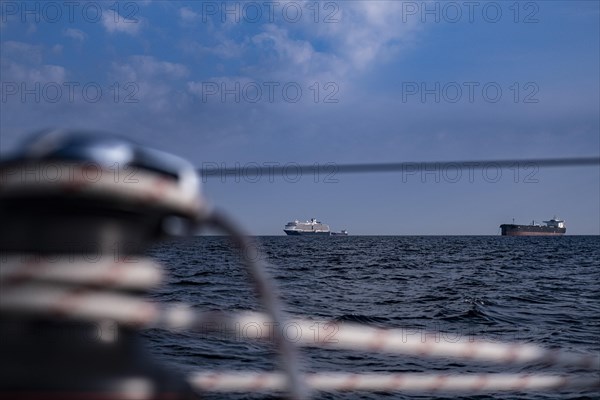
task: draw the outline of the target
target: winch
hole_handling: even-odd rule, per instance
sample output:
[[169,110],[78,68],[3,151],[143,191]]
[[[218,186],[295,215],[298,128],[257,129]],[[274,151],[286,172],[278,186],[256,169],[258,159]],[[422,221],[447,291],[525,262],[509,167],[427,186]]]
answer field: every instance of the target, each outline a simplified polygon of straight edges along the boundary
[[[169,154],[142,146],[119,136],[48,130],[33,137],[17,152],[0,164],[0,218],[1,284],[0,353],[4,367],[0,376],[0,394],[15,398],[83,398],[90,396],[105,399],[182,399],[195,398],[195,394],[186,382],[152,359],[143,347],[137,327],[162,319],[159,308],[140,297],[161,282],[161,268],[144,256],[145,249],[168,236],[191,234],[204,224],[220,227],[236,236],[236,228],[210,209],[200,196],[200,181],[193,166],[184,160]],[[249,274],[257,280],[257,289],[275,319],[280,318],[274,295],[258,265],[253,264]],[[241,247],[253,245],[243,236],[239,234],[235,244]],[[291,346],[287,342],[279,341],[281,347]]]

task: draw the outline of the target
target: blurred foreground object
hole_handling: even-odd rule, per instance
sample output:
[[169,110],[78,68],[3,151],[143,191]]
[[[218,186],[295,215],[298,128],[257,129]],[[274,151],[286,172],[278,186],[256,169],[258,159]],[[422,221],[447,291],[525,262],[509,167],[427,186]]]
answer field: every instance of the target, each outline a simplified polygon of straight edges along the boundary
[[[202,210],[197,176],[192,165],[179,158],[140,146],[117,136],[83,134],[75,132],[50,131],[36,136],[11,157],[0,163],[0,218],[1,284],[0,353],[0,398],[60,399],[191,399],[196,397],[185,381],[151,359],[142,346],[134,323],[129,325],[117,324],[112,316],[101,312],[122,313],[128,311],[141,323],[152,316],[153,310],[139,296],[160,282],[161,269],[140,255],[146,248],[173,230],[184,231],[195,223]],[[69,317],[82,312],[86,305],[96,311],[97,319],[77,320]],[[48,308],[44,314],[36,312],[36,304]]]

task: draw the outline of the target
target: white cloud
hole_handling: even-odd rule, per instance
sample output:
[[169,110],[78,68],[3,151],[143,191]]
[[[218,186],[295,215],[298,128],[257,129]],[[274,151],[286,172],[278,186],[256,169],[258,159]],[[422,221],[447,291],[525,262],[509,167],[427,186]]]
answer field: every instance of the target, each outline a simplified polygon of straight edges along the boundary
[[[1,42],[2,52],[1,72],[3,81],[27,83],[49,83],[47,82],[61,83],[65,81],[67,73],[64,67],[57,65],[43,64],[43,58],[44,48],[40,45],[34,45],[29,43],[14,41]],[[62,46],[57,44],[49,49],[52,53],[59,54],[62,50]]]
[[[395,55],[413,45],[423,25],[415,18],[403,22],[403,3],[398,1],[353,1],[336,3],[335,14],[330,9],[324,10],[321,3],[318,23],[314,19],[314,14],[307,13],[296,23],[276,18],[273,23],[257,24],[254,33],[239,35],[242,31],[238,28],[246,25],[227,23],[235,18],[228,16],[227,22],[210,27],[211,37],[218,38],[218,42],[192,42],[184,44],[186,51],[200,54],[212,54],[225,59],[237,58],[241,59],[246,53],[261,54],[260,59],[252,63],[245,62],[242,72],[258,79],[267,75],[272,78],[294,75],[298,80],[323,79],[343,80],[362,73],[375,65],[390,59]],[[315,9],[311,1],[303,1],[298,5],[304,10]],[[334,22],[328,23],[324,22],[326,17],[332,17]]]
[[178,79],[183,78],[189,75],[189,71],[187,67],[182,64],[160,61],[151,56],[136,55],[129,57],[129,62],[125,64],[112,64],[115,68],[127,71],[130,76],[136,79],[164,78],[173,79]]
[[219,42],[213,46],[201,44],[199,41],[184,42],[183,49],[186,53],[197,56],[203,56],[206,54],[211,54],[224,59],[242,58],[250,40],[244,40],[240,42],[230,39],[221,35],[214,35]]
[[310,42],[303,40],[298,40],[290,38],[287,31],[274,25],[267,25],[265,31],[257,35],[252,38],[252,42],[264,48],[272,48],[279,56],[283,60],[297,66],[303,65],[309,63],[315,55],[315,51]]
[[102,15],[102,23],[105,29],[111,34],[116,33],[124,33],[132,35],[136,35],[139,31],[141,27],[143,21],[139,16],[134,19],[129,19],[122,16],[113,10],[105,10]]
[[[302,18],[299,31],[305,36],[307,41],[321,41],[327,44],[329,53],[344,60],[348,66],[357,71],[361,71],[371,66],[376,62],[388,58],[415,42],[416,35],[423,27],[416,18],[403,22],[403,1],[352,1],[351,2],[335,3],[337,8],[324,13],[318,23],[309,18]],[[328,23],[322,22],[326,16],[330,16],[335,22]],[[288,24],[289,28],[294,28],[293,24]]]
[[84,32],[78,29],[72,28],[68,28],[63,31],[63,35],[67,37],[75,40],[80,42],[84,42],[87,36]]
[[0,44],[2,50],[2,54],[3,58],[10,58],[14,60],[39,64],[42,60],[42,56],[43,50],[42,46],[23,42],[15,41],[5,41]]
[[340,51],[343,56],[352,62],[357,69],[361,69],[367,67],[379,58],[386,58],[395,53],[415,40],[415,34],[423,27],[416,18],[406,22],[402,20],[404,2],[396,1],[358,1],[346,3],[338,26],[325,26],[325,35],[336,44],[341,46]]
[[[174,103],[178,101],[179,91],[177,81],[187,77],[189,74],[189,70],[185,65],[181,64],[158,60],[150,56],[137,55],[129,57],[128,62],[124,63],[113,63],[110,73],[110,78],[121,83],[122,85],[131,84],[135,86],[136,90],[135,98],[154,111],[164,111],[172,107]],[[181,85],[183,88],[183,81]]]
[[1,68],[3,77],[3,81],[7,82],[30,83],[38,83],[42,84],[51,82],[60,84],[66,81],[66,70],[63,66],[53,65],[29,66],[21,64],[8,60],[2,60]]
[[297,81],[334,81],[339,80],[346,76],[350,69],[347,61],[334,52],[316,51],[310,39],[293,37],[289,30],[272,24],[263,26],[263,32],[253,36],[251,42],[256,47],[253,51],[263,53],[262,64],[247,67],[245,73],[266,75],[271,79],[288,79],[292,77]]
[[200,15],[192,10],[191,8],[187,7],[183,7],[179,9],[179,16],[183,23],[188,24],[196,22],[199,19]]

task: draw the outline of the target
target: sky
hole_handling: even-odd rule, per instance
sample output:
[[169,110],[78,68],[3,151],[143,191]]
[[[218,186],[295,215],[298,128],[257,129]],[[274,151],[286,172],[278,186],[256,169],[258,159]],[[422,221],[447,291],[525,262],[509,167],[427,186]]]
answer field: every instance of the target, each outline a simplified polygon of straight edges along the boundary
[[[600,8],[599,1],[276,1],[155,1],[1,2],[1,77],[0,154],[10,153],[34,131],[51,127],[119,133],[143,144],[182,156],[200,168],[217,165],[240,169],[239,177],[203,177],[201,191],[211,204],[231,214],[253,235],[281,235],[286,221],[318,218],[336,230],[345,229],[356,235],[498,235],[501,223],[541,221],[557,216],[566,220],[568,234],[600,234],[600,168],[594,167],[539,169],[526,164],[504,169],[458,170],[447,163],[432,171],[420,169],[395,173],[339,175],[331,165],[351,163],[442,161],[597,156],[600,152]],[[258,165],[290,166],[285,176],[255,176],[246,169]],[[299,164],[318,164],[322,174],[298,176],[293,167]]]

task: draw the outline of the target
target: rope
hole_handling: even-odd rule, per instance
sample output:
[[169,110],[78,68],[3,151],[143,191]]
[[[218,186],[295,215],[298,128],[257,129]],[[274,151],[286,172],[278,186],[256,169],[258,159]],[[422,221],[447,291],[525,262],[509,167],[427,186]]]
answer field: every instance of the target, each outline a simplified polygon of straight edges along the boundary
[[[462,375],[405,373],[383,374],[319,373],[305,375],[304,379],[307,386],[314,390],[323,391],[371,391],[386,392],[395,391],[432,393],[436,392],[455,393],[459,392],[473,394],[506,391],[544,391],[600,389],[600,382],[597,377],[576,377],[561,375],[529,374],[466,374]],[[209,392],[252,392],[281,391],[285,389],[285,377],[278,373],[232,372],[202,372],[193,374],[189,379],[190,384],[197,389]]]
[[298,345],[352,350],[373,351],[424,357],[437,357],[505,364],[531,364],[540,363],[551,366],[568,366],[586,369],[599,369],[600,357],[594,354],[582,354],[546,349],[531,344],[509,343],[492,343],[479,340],[472,341],[462,339],[455,341],[435,340],[445,335],[430,333],[416,335],[412,330],[374,328],[355,324],[298,319],[292,319],[285,323],[276,323],[265,314],[257,313],[232,314],[217,312],[196,312],[186,305],[161,306],[147,302],[135,296],[74,287],[51,285],[41,282],[20,282],[3,286],[0,295],[0,311],[43,315],[43,314],[90,321],[109,319],[124,325],[143,327],[154,327],[173,330],[193,330],[209,333],[225,334],[242,339],[280,340],[279,345]]
[[98,287],[103,287],[123,289],[149,289],[158,285],[162,280],[163,274],[160,266],[148,258],[138,257],[128,257],[117,259],[109,255],[66,255],[59,255],[44,256],[38,255],[4,256],[1,261],[0,278],[1,282],[39,281]]
[[[236,225],[225,216],[217,211],[213,211],[207,222],[229,234],[234,244],[240,251],[241,257],[246,265],[255,290],[261,303],[268,315],[268,319],[283,327],[287,322],[287,318],[284,313],[276,291],[260,259],[248,255],[255,253],[247,251],[256,247],[249,237],[238,229]],[[301,378],[300,361],[294,343],[285,339],[281,331],[275,331],[271,337],[275,343],[280,355],[281,366],[286,373],[291,397],[295,399],[301,399],[308,398],[308,393]]]
[[[227,314],[211,312],[207,313],[190,314],[186,317],[180,316],[173,328],[177,326],[205,331],[212,330],[218,333],[230,333],[242,337],[245,330],[249,339],[271,340],[273,334],[279,332],[298,345],[318,347],[381,352],[423,357],[438,357],[506,364],[527,364],[540,363],[557,366],[572,366],[587,369],[600,369],[600,357],[596,354],[582,354],[546,349],[531,344],[509,343],[492,343],[480,340],[459,339],[455,340],[439,340],[440,337],[455,337],[456,334],[443,335],[438,332],[418,333],[413,330],[397,329],[383,329],[348,323],[300,319],[291,319],[287,325],[277,325],[264,314],[254,313]],[[225,325],[227,332],[222,332]]]
[[60,317],[88,321],[111,320],[123,325],[139,326],[148,324],[157,319],[159,311],[157,307],[131,292],[149,289],[158,285],[162,277],[162,272],[159,266],[148,258],[139,258],[136,262],[114,261],[112,256],[57,255],[44,257],[32,255],[14,255],[0,259],[0,311],[4,312],[39,316]]

